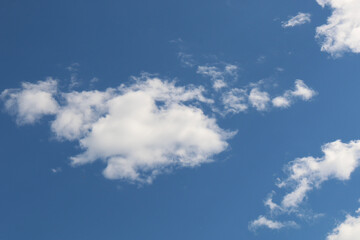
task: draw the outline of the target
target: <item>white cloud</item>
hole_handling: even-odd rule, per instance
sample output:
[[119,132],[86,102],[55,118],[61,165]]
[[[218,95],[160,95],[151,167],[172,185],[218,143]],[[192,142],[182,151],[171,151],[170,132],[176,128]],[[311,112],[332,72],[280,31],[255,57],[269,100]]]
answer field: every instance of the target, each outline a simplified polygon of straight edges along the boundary
[[347,143],[344,143],[339,140],[326,144],[321,148],[325,156],[317,158],[311,156],[309,157],[299,158],[290,163],[286,169],[289,174],[288,178],[278,184],[279,187],[286,187],[295,186],[293,191],[285,195],[281,204],[284,209],[297,208],[302,203],[306,196],[307,192],[314,188],[318,188],[325,181],[332,179],[336,179],[344,181],[349,179],[352,172],[358,167],[360,158],[360,141],[358,140]]
[[268,103],[270,100],[269,94],[267,92],[261,91],[257,88],[253,88],[250,92],[249,96],[249,100],[250,104],[254,107],[259,111],[263,111],[267,109]]
[[5,109],[15,116],[18,124],[30,124],[35,122],[43,116],[43,115],[54,114],[58,111],[58,105],[56,101],[53,96],[57,91],[57,81],[49,77],[46,81],[39,81],[36,83],[22,83],[22,89],[10,89],[4,90],[1,94],[1,98],[5,103]]
[[297,227],[297,225],[295,222],[291,221],[286,222],[282,222],[271,220],[263,216],[259,216],[258,219],[255,220],[250,223],[249,228],[251,230],[255,230],[261,227],[265,227],[273,230],[280,229],[286,227]]
[[281,213],[291,213],[298,212],[300,206],[307,197],[308,192],[315,188],[319,188],[323,182],[331,179],[335,179],[343,181],[349,180],[351,175],[360,163],[360,140],[351,141],[348,143],[344,143],[339,140],[322,145],[322,152],[325,154],[321,157],[314,157],[312,156],[295,159],[286,166],[286,171],[288,175],[286,179],[278,182],[277,185],[280,188],[290,189],[290,191],[285,194],[279,204],[274,203],[272,198],[273,192],[265,202],[265,206],[269,207],[270,211],[278,214]]
[[247,100],[248,96],[246,92],[246,90],[242,89],[234,88],[229,91],[224,93],[222,96],[222,102],[224,106],[226,114],[227,113],[237,113],[246,111],[248,108],[248,102]]
[[327,52],[336,57],[340,56],[346,52],[360,53],[360,2],[357,0],[317,0],[318,4],[319,4],[323,7],[328,6],[332,9],[332,15],[327,19],[327,23],[321,26],[317,27],[316,32],[316,37],[321,39],[321,50]]
[[356,217],[349,215],[347,215],[345,221],[340,224],[327,236],[327,240],[358,240],[360,235],[360,216],[356,216]]
[[222,70],[215,66],[198,66],[197,73],[201,75],[210,77],[210,78],[213,82],[213,87],[215,90],[219,90],[227,86],[226,79],[229,78],[236,79],[237,75],[238,67],[235,65],[230,64],[226,64],[223,70]]
[[295,82],[295,86],[294,90],[287,90],[282,96],[278,96],[272,99],[272,103],[274,107],[285,108],[289,107],[297,98],[299,98],[305,101],[309,101],[311,99],[317,94],[314,90],[310,88],[301,80],[297,79]]
[[307,13],[305,13],[299,12],[296,16],[292,16],[288,21],[284,22],[282,22],[282,27],[285,28],[292,27],[305,24],[311,22],[311,14]]
[[298,79],[298,80],[295,81],[295,90],[291,92],[292,95],[298,97],[302,98],[301,99],[306,101],[311,99],[312,98],[316,95],[316,92],[307,86],[303,81]]
[[[71,158],[72,164],[77,165],[85,164],[100,160],[107,164],[103,174],[110,179],[122,179],[137,182],[151,182],[156,175],[173,167],[194,167],[210,161],[214,155],[224,151],[228,145],[226,140],[235,133],[222,130],[216,123],[216,119],[206,116],[198,106],[201,102],[207,104],[214,102],[203,95],[204,88],[191,86],[183,87],[175,86],[175,82],[169,82],[145,75],[130,86],[122,85],[116,89],[108,89],[104,91],[92,91],[57,93],[56,81],[50,79],[36,84],[24,83],[21,89],[5,90],[2,94],[7,110],[13,111],[20,123],[33,123],[44,115],[52,114],[55,118],[51,125],[51,129],[59,139],[78,141],[83,152]],[[55,99],[55,93],[60,102],[58,104]]]
[[285,108],[289,107],[298,99],[302,100],[307,101],[313,98],[317,93],[306,85],[303,81],[299,79],[295,81],[295,86],[293,90],[286,90],[282,96],[277,96],[272,99],[269,93],[265,91],[260,90],[262,83],[251,83],[243,88],[233,88],[222,93],[221,99],[224,106],[224,110],[225,114],[230,113],[237,113],[244,112],[250,107],[254,107],[258,111],[265,111],[271,109],[270,101],[273,107],[281,108]]
[[[139,78],[134,78],[132,85],[121,85],[117,88],[111,88],[101,91],[76,91],[62,92],[57,87],[57,82],[51,78],[35,83],[23,83],[21,89],[10,89],[3,91],[1,95],[7,110],[16,116],[18,124],[34,123],[45,115],[52,115],[51,130],[57,139],[78,142],[83,152],[70,158],[73,165],[81,165],[100,160],[106,164],[104,172],[105,177],[112,179],[123,179],[138,182],[151,182],[156,175],[175,167],[194,167],[210,161],[213,156],[225,150],[228,146],[227,141],[234,133],[225,131],[218,126],[215,118],[205,115],[202,109],[206,104],[211,109],[215,109],[219,106],[213,100],[204,96],[205,89],[201,86],[176,86],[174,82],[165,81],[145,73]],[[260,111],[267,110],[271,99],[268,92],[260,90],[261,84],[250,84],[242,89],[238,88],[231,89],[227,88],[215,94],[220,97],[224,109],[217,112],[236,113],[245,111],[251,106]],[[222,73],[218,73],[213,67],[200,68],[202,73],[216,78],[236,74],[237,69],[236,65],[226,65]],[[292,92],[300,96],[307,96],[301,87],[297,87]]]
[[286,108],[290,106],[291,104],[291,100],[286,96],[279,96],[272,99],[272,102],[273,106],[282,108]]

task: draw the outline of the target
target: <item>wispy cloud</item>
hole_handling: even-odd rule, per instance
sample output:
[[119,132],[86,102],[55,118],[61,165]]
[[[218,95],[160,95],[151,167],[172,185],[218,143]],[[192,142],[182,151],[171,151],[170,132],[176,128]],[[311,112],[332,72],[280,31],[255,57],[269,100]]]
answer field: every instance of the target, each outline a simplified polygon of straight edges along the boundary
[[263,227],[268,228],[274,230],[276,230],[288,227],[298,227],[298,225],[293,221],[282,222],[278,221],[271,220],[267,218],[264,216],[259,216],[258,219],[257,219],[253,221],[249,224],[249,229],[253,231],[257,230],[259,228]]
[[236,80],[238,76],[238,66],[231,64],[226,64],[223,69],[218,68],[220,67],[214,66],[205,65],[201,66],[198,66],[197,71],[197,73],[202,75],[205,76],[210,77],[213,83],[213,87],[215,90],[219,90],[227,86],[227,79],[230,78],[234,80]]
[[52,167],[51,172],[55,174],[61,172],[62,170],[62,168],[60,167],[56,167],[58,168],[53,168]]
[[181,63],[185,66],[190,67],[194,67],[195,65],[195,61],[192,55],[190,54],[188,54],[184,52],[178,52],[178,58],[179,58]]
[[303,24],[311,22],[311,14],[307,13],[304,13],[300,12],[295,16],[290,17],[287,21],[281,23],[283,28],[294,27],[299,25],[303,25]]

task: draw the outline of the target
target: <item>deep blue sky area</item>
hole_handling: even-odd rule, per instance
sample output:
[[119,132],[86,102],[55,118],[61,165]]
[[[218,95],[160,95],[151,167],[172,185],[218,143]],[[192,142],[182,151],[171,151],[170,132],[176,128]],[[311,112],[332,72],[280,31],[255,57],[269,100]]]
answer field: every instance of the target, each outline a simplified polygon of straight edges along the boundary
[[[230,147],[213,157],[213,162],[192,168],[173,167],[168,173],[158,175],[152,184],[136,184],[123,180],[108,180],[101,174],[106,164],[102,161],[76,167],[71,167],[69,157],[82,152],[77,141],[58,141],[50,130],[52,116],[46,116],[33,124],[18,126],[14,116],[7,114],[2,104],[0,146],[0,240],[36,239],[41,240],[125,240],[244,239],[324,239],[339,222],[358,208],[360,172],[355,170],[349,181],[332,180],[324,182],[320,188],[309,193],[304,208],[315,213],[324,213],[322,217],[310,220],[298,219],[299,226],[295,228],[249,230],[249,223],[267,211],[263,203],[267,195],[275,188],[276,179],[285,177],[283,169],[287,163],[299,157],[311,156],[322,157],[321,145],[340,139],[344,142],[360,138],[358,101],[360,97],[360,57],[355,53],[346,53],[338,59],[320,50],[321,46],[315,35],[316,27],[324,24],[331,13],[329,8],[321,8],[315,0],[270,1],[262,0],[201,0],[191,1],[159,0],[83,1],[77,0],[45,1],[1,0],[0,5],[0,91],[11,88],[19,88],[22,82],[35,82],[51,76],[59,80],[59,86],[66,92],[72,74],[66,68],[77,62],[77,76],[79,83],[75,90],[102,90],[129,82],[131,76],[138,76],[143,72],[153,73],[168,79],[177,79],[177,85],[195,84],[211,88],[210,80],[196,73],[196,66],[233,64],[239,67],[238,78],[232,82],[232,87],[240,87],[264,79],[279,86],[270,90],[275,94],[282,94],[284,90],[292,88],[296,79],[301,79],[319,94],[309,101],[298,101],[288,108],[261,112],[251,109],[243,113],[222,116],[212,113],[220,128],[239,132],[228,141]],[[294,28],[282,28],[281,23],[299,12],[311,13],[311,22]],[[185,66],[178,56],[179,52],[190,54],[195,63],[193,67]],[[292,216],[285,214],[276,219],[283,221],[292,220]],[[50,169],[58,169],[62,170],[54,174]],[[99,81],[90,82],[95,76]]]

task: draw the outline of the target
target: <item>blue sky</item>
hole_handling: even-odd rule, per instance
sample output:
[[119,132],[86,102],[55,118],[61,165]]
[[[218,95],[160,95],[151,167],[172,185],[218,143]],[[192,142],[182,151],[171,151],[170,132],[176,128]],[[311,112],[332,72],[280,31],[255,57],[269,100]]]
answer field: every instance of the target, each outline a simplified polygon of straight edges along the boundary
[[359,1],[318,0],[286,1],[243,0],[173,1],[66,1],[1,1],[0,13],[1,112],[0,211],[0,239],[89,240],[106,239],[304,239],[355,240],[360,233],[359,199],[360,129],[358,122],[360,34]]

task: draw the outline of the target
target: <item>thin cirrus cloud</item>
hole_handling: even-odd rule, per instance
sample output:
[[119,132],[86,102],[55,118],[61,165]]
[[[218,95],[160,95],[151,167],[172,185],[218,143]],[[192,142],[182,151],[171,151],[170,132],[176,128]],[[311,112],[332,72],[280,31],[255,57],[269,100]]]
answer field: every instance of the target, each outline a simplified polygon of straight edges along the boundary
[[316,28],[316,37],[320,40],[321,44],[321,50],[330,53],[333,57],[338,57],[342,55],[346,52],[360,53],[360,1],[356,0],[348,0],[344,1],[334,0],[317,0],[317,3],[323,7],[327,6],[331,8],[332,12],[331,16],[327,19],[327,23]]
[[132,182],[149,183],[160,173],[174,167],[194,167],[211,161],[213,156],[225,150],[228,145],[227,140],[236,133],[223,130],[216,124],[216,119],[206,116],[200,108],[195,106],[194,102],[208,104],[213,100],[203,97],[203,87],[177,87],[175,83],[147,76],[143,76],[130,86],[121,85],[117,88],[110,88],[104,91],[61,92],[57,87],[57,81],[51,78],[35,83],[23,83],[21,88],[2,91],[1,97],[5,102],[5,108],[17,117],[17,124],[33,124],[45,115],[51,115],[55,117],[51,124],[51,130],[59,140],[77,141],[83,152],[70,158],[73,166],[86,164],[99,160],[103,161],[107,164],[102,174],[108,179],[124,179]]
[[289,20],[282,22],[282,27],[285,28],[294,27],[296,26],[305,24],[311,22],[311,14],[307,13],[304,13],[300,12],[295,16],[291,16]]
[[360,140],[351,141],[348,143],[344,143],[337,139],[336,141],[328,143],[322,146],[323,157],[316,157],[310,156],[296,159],[288,164],[285,169],[288,176],[283,180],[279,180],[277,186],[282,189],[290,189],[283,196],[279,204],[275,203],[273,199],[274,192],[271,193],[264,203],[269,209],[272,214],[272,216],[280,214],[291,214],[293,213],[302,216],[300,206],[307,198],[307,194],[311,191],[319,188],[323,182],[333,179],[336,179],[341,181],[350,180],[351,175],[360,163]]

